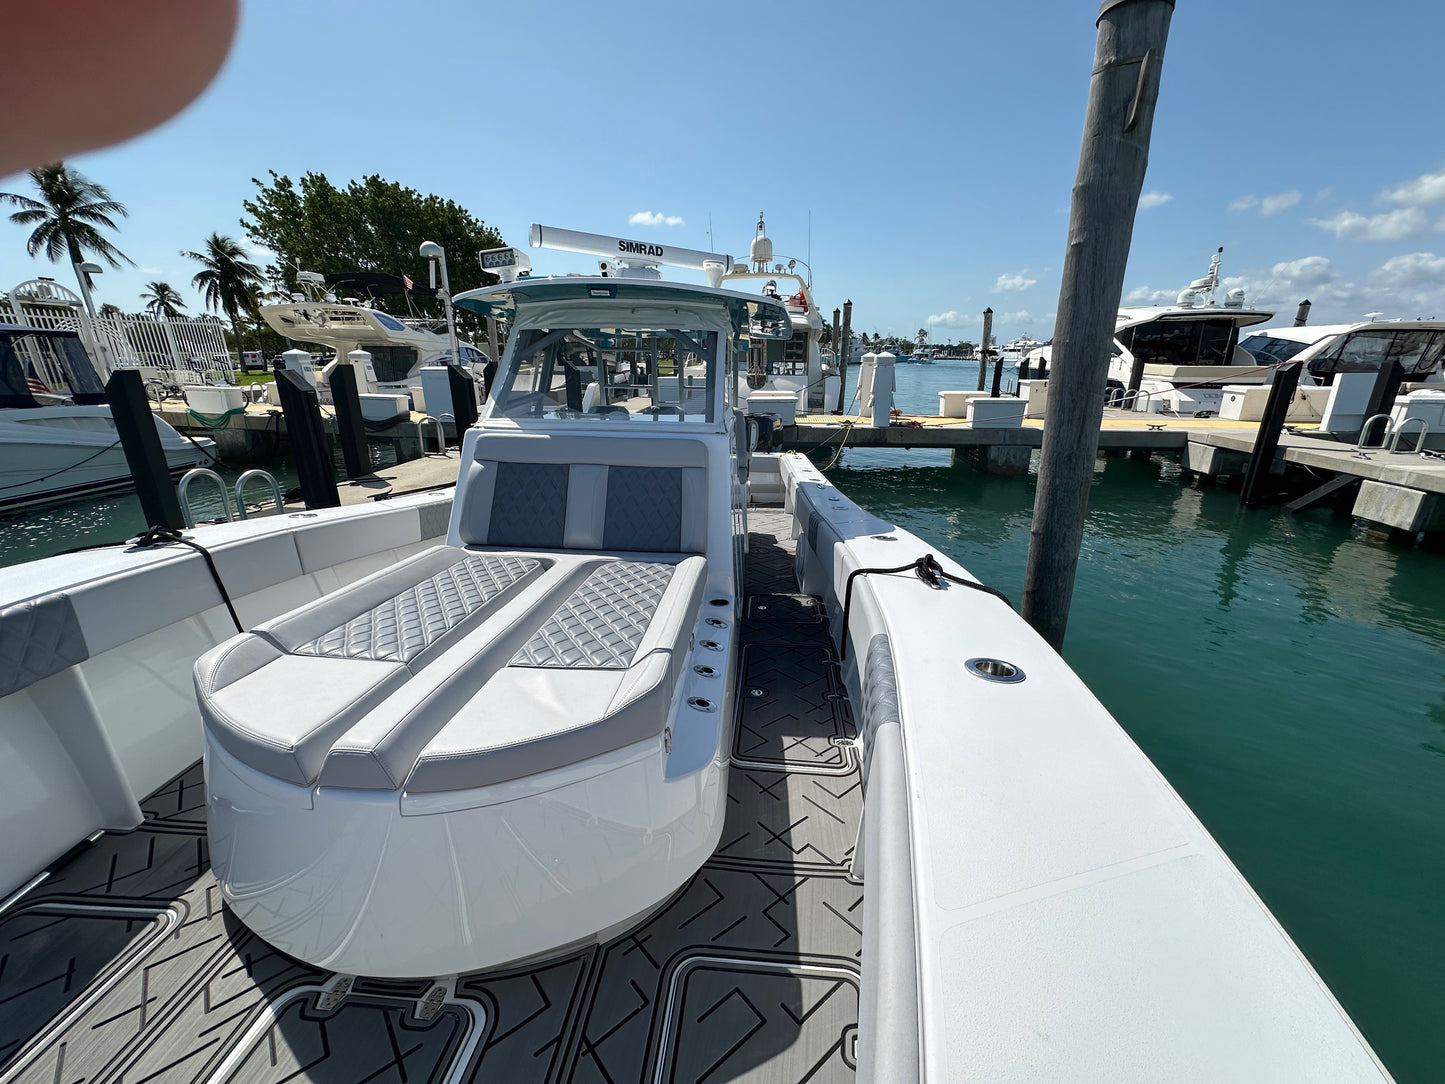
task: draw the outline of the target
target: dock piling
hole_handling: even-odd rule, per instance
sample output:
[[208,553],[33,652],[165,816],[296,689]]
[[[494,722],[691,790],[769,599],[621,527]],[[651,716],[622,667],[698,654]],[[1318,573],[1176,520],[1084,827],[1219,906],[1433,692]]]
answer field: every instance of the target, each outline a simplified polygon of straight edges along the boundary
[[1110,351],[1136,213],[1145,173],[1164,52],[1174,5],[1173,0],[1106,0],[1096,21],[1098,32],[1080,158],[1074,188],[1053,345],[1047,423],[1044,431],[1022,606],[1023,617],[1057,650],[1062,648],[1077,569],[1098,445]]
[[[465,432],[478,421],[479,414],[476,402],[475,382],[468,370],[454,363],[448,363],[447,367],[456,435],[459,444]],[[581,390],[580,383],[577,390],[577,398],[580,407]],[[576,371],[569,367],[568,374]]]
[[836,367],[840,375],[840,383],[837,401],[832,412],[841,413],[843,409],[843,401],[846,367],[840,336],[840,308],[834,308],[831,332],[831,342],[835,356]]
[[348,363],[335,366],[328,382],[331,390],[339,440],[342,448],[346,478],[355,479],[372,473],[354,366]]
[[186,525],[175,489],[171,482],[169,467],[139,369],[115,369],[107,380],[105,390],[117,433],[138,494],[147,525],[183,529]]
[[1265,409],[1257,431],[1240,494],[1240,505],[1250,507],[1260,504],[1267,495],[1265,491],[1271,474],[1285,420],[1299,382],[1301,363],[1283,365],[1275,371]]
[[1294,320],[1293,326],[1298,327],[1306,326],[1309,313],[1312,306],[1310,299],[1304,299],[1299,303]]
[[984,310],[983,317],[983,329],[978,350],[979,364],[976,390],[984,391],[989,353],[988,347],[991,335],[993,312],[991,307]]
[[296,469],[304,503],[308,509],[338,507],[341,502],[335,479],[329,444],[320,414],[318,392],[297,370],[288,367],[276,370],[276,386],[282,405],[287,435]]
[[843,310],[841,338],[841,349],[840,382],[837,405],[837,413],[843,413],[847,407],[846,388],[847,372],[851,358],[851,329],[852,303],[850,298],[844,302]]
[[1380,367],[1364,409],[1365,425],[1368,426],[1368,420],[1378,415],[1390,415],[1404,377],[1403,369],[1398,361],[1391,359]]

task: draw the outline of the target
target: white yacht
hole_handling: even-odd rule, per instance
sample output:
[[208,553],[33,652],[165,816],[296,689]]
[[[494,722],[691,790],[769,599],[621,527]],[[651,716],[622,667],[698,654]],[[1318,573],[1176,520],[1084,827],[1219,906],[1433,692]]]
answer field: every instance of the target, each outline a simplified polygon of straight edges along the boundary
[[[533,1081],[1386,1080],[1389,1076],[1313,969],[1185,804],[1059,656],[994,592],[905,530],[854,505],[803,456],[749,454],[742,442],[740,379],[753,346],[793,335],[793,313],[772,296],[659,281],[639,262],[620,275],[520,279],[458,296],[458,306],[514,321],[494,393],[464,440],[455,490],[195,529],[188,536],[205,554],[157,538],[0,569],[0,645],[24,663],[0,671],[0,1081]],[[749,493],[771,477],[782,505],[753,506]],[[720,263],[649,244],[649,260]]]
[[[1224,385],[1264,384],[1270,371],[1239,345],[1241,329],[1271,320],[1273,312],[1245,309],[1243,289],[1229,289],[1222,303],[1214,303],[1220,284],[1221,247],[1212,257],[1208,273],[1180,292],[1174,305],[1120,308],[1117,317],[1106,402],[1143,412],[1205,417],[1217,414],[1222,404]],[[1052,345],[1026,354],[1051,366]]]
[[1355,323],[1257,329],[1239,343],[1261,365],[1277,365],[1294,359],[1305,364],[1302,380],[1318,383],[1340,373],[1374,372],[1391,360],[1399,363],[1405,380],[1438,382],[1442,380],[1441,362],[1445,355],[1445,320],[1368,320]]
[[[404,391],[418,382],[421,367],[447,364],[452,355],[444,324],[426,319],[400,319],[353,298],[338,297],[337,289],[348,285],[396,293],[404,290],[401,278],[377,274],[321,274],[300,271],[296,280],[301,289],[284,302],[262,304],[259,311],[270,327],[289,340],[331,349],[338,360],[359,349],[369,352],[376,377],[376,391]],[[458,347],[460,364],[479,375],[488,359],[482,350],[463,340]]]
[[998,348],[998,353],[1006,366],[1018,366],[1029,357],[1032,353],[1045,345],[1026,335],[1012,339]]
[[785,305],[794,332],[789,339],[753,343],[739,393],[746,398],[756,391],[776,392],[791,391],[800,394],[799,412],[831,410],[839,396],[837,369],[827,363],[819,342],[825,323],[812,294],[811,268],[806,277],[797,273],[797,261],[775,262],[772,240],[767,236],[764,215],[760,213],[747,264],[735,261],[721,282],[728,288],[745,292],[759,291]]
[[[134,484],[100,378],[77,331],[0,324],[0,510],[124,491]],[[186,438],[157,416],[155,422],[172,475],[209,463],[215,446],[210,438]]]

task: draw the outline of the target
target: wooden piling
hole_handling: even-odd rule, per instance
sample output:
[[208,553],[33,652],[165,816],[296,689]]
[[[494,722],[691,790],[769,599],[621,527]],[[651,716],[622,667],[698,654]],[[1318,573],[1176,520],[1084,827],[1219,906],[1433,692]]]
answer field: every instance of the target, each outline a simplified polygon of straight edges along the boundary
[[1293,326],[1298,327],[1306,326],[1309,313],[1312,306],[1310,300],[1304,299],[1299,303],[1295,317]]
[[287,437],[306,508],[339,507],[341,503],[335,480],[329,443],[319,411],[319,399],[315,388],[293,369],[283,367],[275,372],[278,395],[281,401]]
[[1138,200],[1145,174],[1163,58],[1174,0],[1105,0],[1096,23],[1098,32],[1079,164],[1074,187],[1052,353],[1047,422],[1044,431],[1023,599],[1022,614],[1056,650],[1062,647],[1077,569],[1098,443],[1108,365]]
[[840,377],[840,381],[837,399],[833,409],[833,413],[842,413],[844,406],[844,387],[846,383],[846,364],[840,338],[841,325],[840,320],[840,309],[834,307],[831,334],[831,341],[835,356],[835,365]]
[[186,526],[169,472],[169,467],[139,369],[115,369],[107,380],[105,389],[116,431],[135,485],[147,526],[160,526],[181,529]]
[[988,346],[991,335],[993,312],[990,306],[983,312],[983,329],[978,351],[979,362],[977,384],[976,390],[980,391],[984,390],[989,354]]
[[1258,505],[1268,496],[1269,481],[1282,430],[1299,381],[1301,364],[1291,363],[1276,369],[1262,419],[1259,424],[1240,494],[1240,504],[1247,507]]
[[355,479],[372,473],[364,420],[361,409],[354,368],[349,362],[336,365],[328,381],[332,394],[334,416],[337,423],[337,434],[342,448],[345,472],[348,479]]
[[838,400],[838,413],[845,411],[847,371],[851,358],[851,327],[852,303],[850,299],[845,301],[843,308],[841,339],[842,359],[840,369],[840,384]]

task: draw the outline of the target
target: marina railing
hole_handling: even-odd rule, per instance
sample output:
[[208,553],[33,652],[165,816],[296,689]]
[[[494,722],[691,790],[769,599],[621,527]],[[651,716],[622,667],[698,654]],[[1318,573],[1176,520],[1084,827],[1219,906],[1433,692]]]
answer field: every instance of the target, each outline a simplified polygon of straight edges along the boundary
[[[105,316],[92,319],[84,310],[72,306],[14,297],[0,301],[0,321],[41,329],[78,332],[103,380],[113,368],[132,368],[156,371],[145,375],[154,380],[162,371],[172,383],[235,383],[235,365],[224,332],[224,325],[215,318],[156,319],[137,315]],[[68,386],[62,369],[42,349],[25,353],[37,377],[54,390]]]

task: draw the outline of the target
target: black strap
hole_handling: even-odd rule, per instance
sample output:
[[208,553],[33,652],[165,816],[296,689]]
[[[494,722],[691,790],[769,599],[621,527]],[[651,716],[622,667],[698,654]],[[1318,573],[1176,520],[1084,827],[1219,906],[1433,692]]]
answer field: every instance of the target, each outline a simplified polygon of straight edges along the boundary
[[945,571],[933,555],[929,553],[907,564],[889,568],[863,568],[852,571],[846,580],[845,597],[841,634],[841,659],[846,660],[848,652],[848,632],[853,584],[856,577],[869,574],[888,574],[913,571],[924,584],[936,589],[941,589],[946,581],[989,594],[1000,599],[1012,609],[1012,603],[1003,593],[982,583],[959,577]]
[[207,549],[192,539],[183,536],[178,529],[160,526],[151,526],[134,540],[133,545],[137,548],[143,549],[179,543],[189,547],[201,554],[205,561],[215,584],[238,633],[245,631],[234,608],[231,598]]

